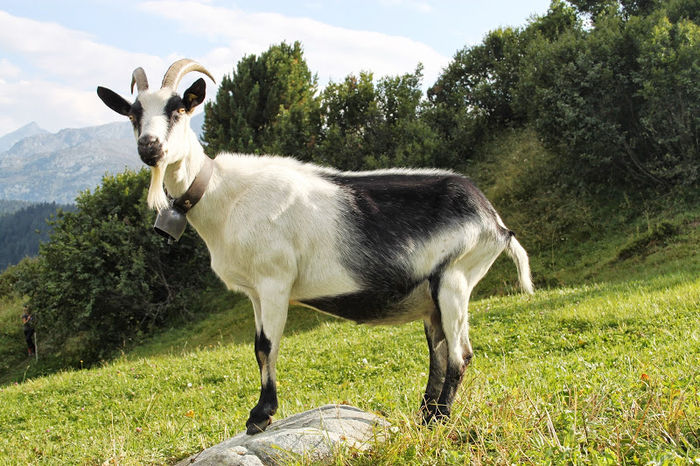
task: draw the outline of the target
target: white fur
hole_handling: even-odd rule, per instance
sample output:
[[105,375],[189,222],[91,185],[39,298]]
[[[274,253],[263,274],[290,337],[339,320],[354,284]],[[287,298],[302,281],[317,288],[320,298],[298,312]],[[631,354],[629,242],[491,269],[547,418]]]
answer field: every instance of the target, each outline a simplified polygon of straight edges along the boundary
[[160,164],[151,168],[151,178],[147,198],[147,202],[149,207],[158,211],[162,210],[168,206],[168,200],[165,192],[163,188],[165,173],[165,168]]

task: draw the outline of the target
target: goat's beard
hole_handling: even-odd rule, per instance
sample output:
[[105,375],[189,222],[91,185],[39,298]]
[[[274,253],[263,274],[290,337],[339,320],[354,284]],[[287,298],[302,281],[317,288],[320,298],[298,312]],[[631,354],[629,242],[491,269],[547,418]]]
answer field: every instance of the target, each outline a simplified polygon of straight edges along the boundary
[[151,179],[147,199],[148,206],[153,209],[160,211],[168,207],[169,203],[167,196],[163,187],[165,172],[165,167],[159,164],[151,167]]

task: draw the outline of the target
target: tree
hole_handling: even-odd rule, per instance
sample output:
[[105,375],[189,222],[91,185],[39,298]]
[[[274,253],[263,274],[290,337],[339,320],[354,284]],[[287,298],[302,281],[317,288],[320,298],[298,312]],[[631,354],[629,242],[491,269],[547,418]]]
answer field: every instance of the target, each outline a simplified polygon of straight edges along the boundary
[[569,2],[576,7],[580,14],[589,16],[595,22],[599,17],[609,11],[620,13],[627,17],[637,15],[645,15],[650,13],[659,7],[661,2],[660,0],[569,0]]
[[422,82],[422,65],[419,64],[414,72],[396,76],[385,76],[378,81],[375,91],[380,120],[372,133],[371,153],[365,157],[363,168],[368,169],[392,167],[417,167],[440,166],[442,161],[440,157],[441,147],[438,134],[422,116],[425,108],[421,86]]
[[637,60],[639,67],[634,80],[638,83],[635,95],[639,102],[637,111],[639,131],[632,139],[637,140],[636,149],[645,170],[654,178],[665,182],[691,184],[700,181],[700,25],[683,17],[672,23],[666,10],[660,10],[654,14],[629,24],[629,28],[635,30],[642,39]]
[[249,153],[277,153],[294,156],[302,160],[310,160],[319,124],[319,110],[316,96],[317,78],[312,75],[304,59],[301,44],[297,41],[291,46],[283,42],[270,48],[259,56],[251,55],[244,57],[230,76],[224,76],[214,101],[205,105],[205,119],[203,139],[209,152],[231,151]]
[[[602,186],[619,185],[649,186],[663,184],[695,183],[698,179],[698,108],[700,104],[700,65],[698,25],[682,15],[693,17],[697,14],[688,9],[686,1],[680,0],[646,14],[632,15],[617,7],[599,12],[592,29],[572,28],[553,41],[538,37],[529,44],[523,68],[519,94],[528,100],[529,119],[545,142],[565,159],[562,167],[569,175],[569,180],[581,184]],[[626,8],[635,11],[646,11],[641,2],[633,10],[630,1]]]
[[465,48],[457,52],[448,66],[428,93],[432,102],[466,109],[473,118],[482,118],[487,125],[494,128],[521,121],[521,115],[516,114],[513,104],[513,90],[519,79],[518,72],[520,64],[520,32],[510,28],[491,31],[479,45]]
[[317,162],[346,170],[356,170],[364,167],[364,158],[372,153],[370,134],[380,122],[380,113],[376,99],[376,94],[371,73],[361,72],[359,77],[349,74],[342,83],[329,83],[321,95],[322,132],[315,156]]
[[422,75],[422,65],[418,65],[415,71],[398,76],[383,77],[375,84],[371,73],[362,73],[358,76],[348,75],[343,82],[328,84],[321,97],[322,128],[315,158],[317,162],[346,170],[361,170],[391,167],[411,167],[434,166],[439,152],[438,135],[420,116],[423,110]]

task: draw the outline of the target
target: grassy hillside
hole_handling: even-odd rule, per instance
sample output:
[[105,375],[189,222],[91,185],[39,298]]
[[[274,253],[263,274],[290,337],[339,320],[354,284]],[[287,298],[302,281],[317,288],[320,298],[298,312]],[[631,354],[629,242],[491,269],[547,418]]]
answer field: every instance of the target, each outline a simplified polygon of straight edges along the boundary
[[[457,398],[453,420],[431,430],[417,425],[417,406],[427,379],[428,355],[420,322],[391,328],[359,326],[297,308],[291,309],[278,365],[280,404],[277,419],[326,403],[348,403],[383,414],[397,427],[386,444],[365,455],[346,451],[337,460],[354,464],[573,463],[636,463],[681,464],[700,462],[700,253],[700,204],[688,194],[646,199],[637,193],[602,194],[542,183],[542,179],[555,179],[556,163],[529,132],[515,132],[494,143],[469,170],[530,253],[538,292],[533,296],[508,295],[516,281],[513,263],[500,259],[484,281],[471,305],[471,338],[475,354]],[[166,464],[240,432],[260,390],[253,348],[253,315],[247,301],[205,295],[206,300],[219,301],[221,310],[188,325],[163,332],[117,360],[89,370],[69,371],[0,387],[0,463]],[[13,310],[0,312],[0,330],[9,325],[19,303],[9,303]],[[26,361],[15,368],[12,379],[21,381],[27,368]]]
[[[480,300],[472,306],[472,339],[476,355],[457,400],[455,418],[449,425],[431,430],[416,426],[416,407],[427,377],[427,354],[420,324],[371,328],[319,316],[298,308],[292,311],[279,363],[280,418],[325,403],[348,403],[386,415],[399,428],[387,445],[357,459],[358,463],[461,463],[469,459],[477,463],[563,461],[634,462],[700,459],[700,370],[697,363],[700,346],[698,315],[700,283],[697,272],[683,271],[647,280],[613,284],[585,285],[542,291],[531,298],[512,296]],[[257,371],[252,349],[252,317],[243,301],[231,311],[214,315],[174,334],[164,335],[129,355],[98,369],[61,373],[0,389],[0,461],[38,464],[101,463],[110,459],[119,464],[166,463],[222,440],[241,430],[258,393]]]

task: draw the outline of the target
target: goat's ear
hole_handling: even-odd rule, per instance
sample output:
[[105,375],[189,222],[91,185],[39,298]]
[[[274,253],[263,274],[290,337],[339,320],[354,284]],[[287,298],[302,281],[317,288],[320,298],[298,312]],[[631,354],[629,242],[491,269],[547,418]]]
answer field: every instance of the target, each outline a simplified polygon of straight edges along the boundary
[[203,78],[199,78],[184,92],[183,97],[183,102],[185,106],[187,112],[191,112],[195,107],[204,101],[206,93],[206,84]]
[[98,86],[97,89],[97,93],[100,98],[109,108],[122,115],[128,116],[131,108],[131,104],[113,91],[104,87]]

